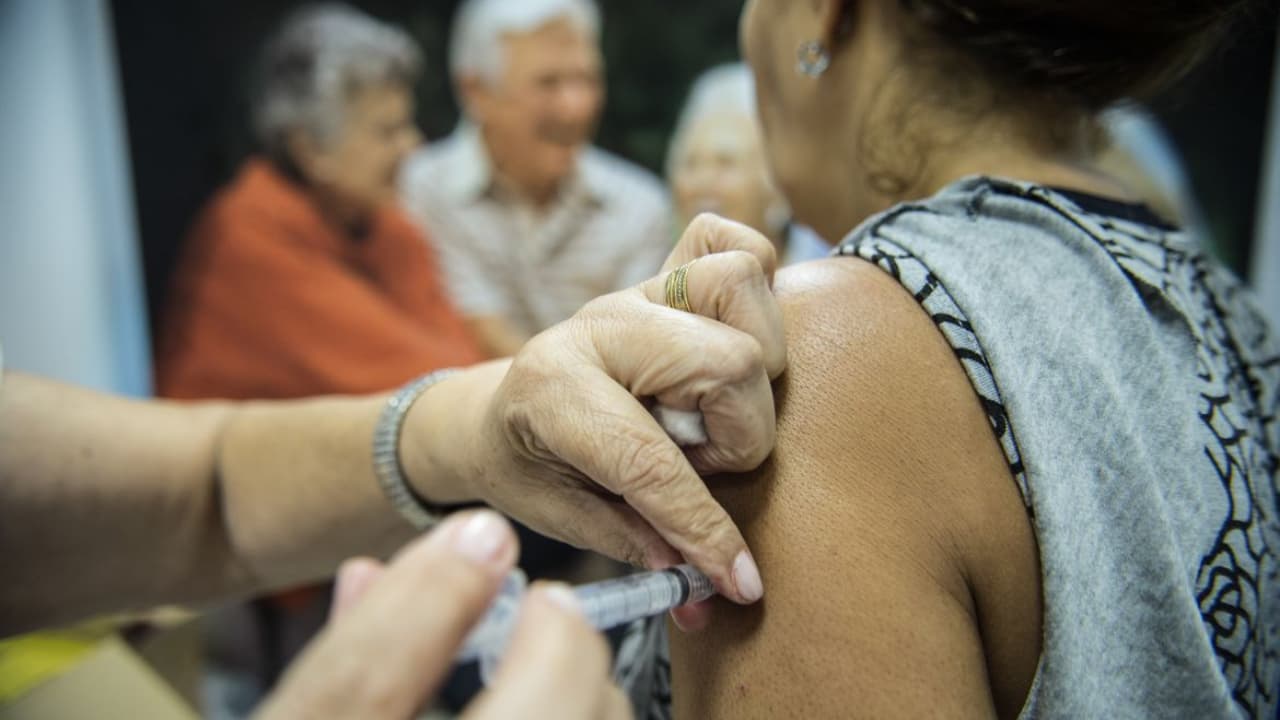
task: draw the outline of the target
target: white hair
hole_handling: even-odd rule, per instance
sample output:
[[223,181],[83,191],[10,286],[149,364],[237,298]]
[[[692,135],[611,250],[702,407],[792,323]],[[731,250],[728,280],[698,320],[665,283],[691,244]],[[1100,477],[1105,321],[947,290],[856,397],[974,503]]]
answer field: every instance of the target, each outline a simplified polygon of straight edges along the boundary
[[554,20],[565,19],[582,31],[594,37],[599,37],[601,25],[600,11],[593,0],[464,0],[456,13],[450,38],[449,62],[451,74],[455,79],[466,76],[482,77],[491,82],[497,82],[503,74],[505,58],[504,34],[531,32]]
[[410,36],[398,27],[378,20],[341,3],[326,3],[306,7],[290,15],[267,45],[261,61],[258,94],[253,108],[254,124],[258,139],[266,152],[277,159],[285,157],[285,136],[289,130],[304,129],[321,141],[328,141],[342,126],[346,102],[353,93],[365,87],[390,82],[400,82],[411,87],[421,70],[421,52]]
[[754,82],[751,70],[743,63],[728,63],[708,69],[696,79],[680,113],[669,145],[666,165],[668,177],[674,171],[675,165],[683,154],[688,140],[688,134],[696,123],[709,114],[730,114],[748,117],[754,121],[757,117]]
[[[668,147],[666,162],[667,177],[671,179],[687,149],[689,131],[703,118],[713,114],[738,115],[749,118],[759,127],[754,78],[751,70],[744,62],[722,64],[707,70],[696,79],[680,113]],[[771,192],[778,200],[765,210],[765,219],[772,231],[781,231],[790,218],[790,208],[776,186],[766,166],[766,182]]]

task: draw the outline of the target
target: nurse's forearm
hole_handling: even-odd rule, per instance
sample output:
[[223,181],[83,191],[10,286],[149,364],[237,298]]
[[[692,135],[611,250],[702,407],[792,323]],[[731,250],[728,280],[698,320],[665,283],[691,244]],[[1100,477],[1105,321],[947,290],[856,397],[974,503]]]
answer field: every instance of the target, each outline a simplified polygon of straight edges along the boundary
[[[0,635],[97,614],[167,603],[200,603],[325,576],[344,558],[356,554],[388,554],[414,533],[383,497],[371,470],[371,435],[384,398],[329,398],[285,403],[189,404],[129,401],[10,372],[0,389],[0,575],[6,579],[0,594]],[[468,494],[450,488],[449,500],[465,500]],[[436,492],[428,483],[418,490]]]

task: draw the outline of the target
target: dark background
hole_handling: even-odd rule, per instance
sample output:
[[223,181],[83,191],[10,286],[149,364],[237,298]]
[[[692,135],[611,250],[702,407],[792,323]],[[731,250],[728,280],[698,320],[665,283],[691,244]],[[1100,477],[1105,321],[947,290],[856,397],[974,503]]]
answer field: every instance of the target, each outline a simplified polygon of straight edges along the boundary
[[[298,0],[193,0],[159,3],[149,0],[113,0],[112,7],[121,66],[150,309],[154,321],[185,232],[203,202],[230,177],[252,147],[248,126],[248,88],[259,46]],[[1277,20],[1272,9],[1240,27],[1222,52],[1179,89],[1154,102],[1154,109],[1184,155],[1221,257],[1241,275],[1246,271],[1253,231]],[[676,3],[665,0],[601,0],[609,95],[598,144],[660,173],[667,139],[691,81],[706,67],[737,58],[736,29],[741,0],[704,0]],[[419,120],[429,140],[446,135],[458,118],[447,77],[447,30],[458,0],[364,0],[353,4],[380,18],[405,26],[423,48],[427,68],[418,90]]]

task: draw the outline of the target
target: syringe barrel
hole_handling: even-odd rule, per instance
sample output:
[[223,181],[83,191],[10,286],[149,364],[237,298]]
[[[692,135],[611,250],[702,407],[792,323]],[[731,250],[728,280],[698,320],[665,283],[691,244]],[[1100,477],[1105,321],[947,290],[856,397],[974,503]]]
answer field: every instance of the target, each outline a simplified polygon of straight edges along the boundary
[[[577,587],[573,590],[590,625],[603,630],[664,612],[675,607],[708,598],[715,592],[710,579],[691,565],[682,565],[659,571],[647,572]],[[456,658],[457,662],[480,661],[482,679],[487,684],[496,668],[517,623],[519,608],[527,583],[523,573],[516,569],[507,578],[486,614],[466,639]]]
[[590,624],[600,630],[608,629],[636,620],[658,614],[675,607],[705,599],[714,594],[714,589],[708,577],[690,565],[680,565],[662,571],[648,572],[582,586],[575,588],[574,592]]

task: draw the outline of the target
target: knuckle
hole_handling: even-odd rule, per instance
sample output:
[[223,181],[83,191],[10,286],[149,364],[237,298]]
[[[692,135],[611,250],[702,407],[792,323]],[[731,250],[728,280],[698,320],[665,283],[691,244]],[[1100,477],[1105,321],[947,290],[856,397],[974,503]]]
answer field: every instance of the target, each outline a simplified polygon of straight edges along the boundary
[[728,460],[734,464],[732,472],[746,472],[756,469],[771,455],[776,442],[776,417],[771,402],[767,402],[743,412],[742,426],[734,436],[742,438],[742,442],[734,443],[731,447],[732,451]]
[[763,464],[769,457],[776,442],[774,425],[771,421],[758,428],[762,436],[758,442],[747,443],[741,455],[741,463],[737,472],[746,472],[754,470]]
[[614,529],[603,531],[599,544],[601,551],[615,559],[635,567],[644,567],[647,559],[646,549],[640,546],[619,526]]
[[769,435],[761,441],[744,443],[736,449],[728,458],[726,463],[729,467],[729,472],[749,472],[759,467],[769,456],[773,442],[771,429],[761,427],[760,432]]
[[[699,457],[699,465],[712,472],[728,472],[732,473],[745,472],[755,469],[767,457],[767,452],[761,451],[760,444],[753,439],[745,442],[713,446],[705,448],[706,452]],[[754,434],[754,428],[747,428],[742,434]]]
[[549,527],[543,533],[571,546],[581,549],[597,543],[593,543],[587,523],[582,519],[588,510],[588,505],[579,498],[571,495],[563,497],[564,502],[562,506],[563,514],[549,523]]
[[637,560],[643,560],[644,556],[643,550],[635,546],[622,523],[613,523],[585,520],[588,516],[598,515],[599,509],[594,503],[581,503],[574,507],[567,508],[563,519],[556,525],[554,534],[562,541],[580,549],[589,549],[629,564],[637,565]]
[[718,377],[724,382],[734,384],[752,380],[765,372],[765,350],[755,338],[744,332],[737,331],[730,333],[726,333],[719,346],[720,351],[712,361],[712,367],[716,368]]
[[734,249],[723,252],[720,259],[727,269],[728,279],[736,285],[752,284],[760,287],[764,286],[765,273],[762,265],[758,257],[750,251],[743,249]]
[[659,493],[672,487],[678,482],[683,473],[683,458],[671,443],[665,439],[658,440],[636,439],[631,442],[628,449],[620,455],[620,465],[617,476],[624,479],[621,489],[621,494],[626,497],[637,492],[650,492]]
[[714,252],[719,247],[716,241],[722,222],[721,218],[710,212],[700,212],[690,222],[686,230],[686,236],[705,239],[705,245]]
[[748,241],[744,245],[743,249],[751,253],[762,266],[762,273],[764,268],[777,268],[777,250],[773,242],[758,232],[751,232],[748,236]]
[[610,318],[615,314],[617,306],[624,296],[625,290],[596,297],[582,305],[572,318],[581,321],[592,320],[600,318]]
[[705,546],[713,546],[718,538],[724,536],[731,524],[726,513],[709,497],[707,502],[691,509],[686,525],[688,536],[693,538]]
[[623,537],[618,544],[613,547],[617,548],[616,559],[633,567],[641,568],[647,566],[649,557],[649,553],[646,549],[632,543]]

